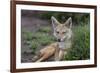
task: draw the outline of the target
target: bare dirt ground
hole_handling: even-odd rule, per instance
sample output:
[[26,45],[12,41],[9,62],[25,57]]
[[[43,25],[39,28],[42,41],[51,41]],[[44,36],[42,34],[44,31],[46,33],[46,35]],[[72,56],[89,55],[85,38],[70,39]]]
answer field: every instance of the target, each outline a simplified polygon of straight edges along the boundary
[[[46,20],[42,20],[37,18],[25,16],[22,16],[21,23],[21,30],[25,29],[27,31],[31,32],[35,32],[39,27],[48,25],[49,22],[49,24],[51,23]],[[33,58],[35,54],[32,53],[32,49],[31,49],[26,45],[24,43],[25,40],[23,39],[23,35],[21,35],[21,62],[24,63],[28,62],[32,62],[32,58]],[[39,51],[38,49],[37,51]]]

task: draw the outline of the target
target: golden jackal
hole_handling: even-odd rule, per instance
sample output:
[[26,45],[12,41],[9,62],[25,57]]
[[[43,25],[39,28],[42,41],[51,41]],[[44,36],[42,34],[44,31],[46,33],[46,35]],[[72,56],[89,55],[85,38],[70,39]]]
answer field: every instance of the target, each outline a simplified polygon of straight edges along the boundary
[[36,56],[34,56],[33,60],[36,59],[37,59],[36,62],[39,62],[45,60],[53,55],[55,55],[54,58],[55,56],[54,60],[56,61],[59,61],[63,59],[64,59],[64,55],[67,53],[67,49],[70,48],[71,48],[72,43],[71,45],[72,33],[72,29],[71,31],[72,25],[72,21],[71,17],[69,18],[68,19],[65,23],[62,24],[56,20],[56,18],[52,16],[51,19],[52,20],[53,32],[54,37],[56,37],[57,41],[57,42],[51,44],[40,50],[39,53],[38,52]]

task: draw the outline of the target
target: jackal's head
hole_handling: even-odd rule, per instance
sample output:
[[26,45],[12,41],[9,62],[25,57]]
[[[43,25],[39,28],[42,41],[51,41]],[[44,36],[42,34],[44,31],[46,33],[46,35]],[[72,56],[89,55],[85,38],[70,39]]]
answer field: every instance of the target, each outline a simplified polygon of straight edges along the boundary
[[71,37],[72,32],[71,30],[72,24],[72,20],[70,16],[66,22],[62,24],[59,22],[58,22],[56,18],[52,16],[51,18],[54,31],[54,36],[57,38],[58,42],[62,42],[66,39],[70,39]]

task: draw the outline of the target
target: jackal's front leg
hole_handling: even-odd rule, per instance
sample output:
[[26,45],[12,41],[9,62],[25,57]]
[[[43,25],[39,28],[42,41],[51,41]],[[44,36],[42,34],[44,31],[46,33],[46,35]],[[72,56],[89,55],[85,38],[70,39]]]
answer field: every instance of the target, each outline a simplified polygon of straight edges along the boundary
[[57,49],[55,53],[55,61],[59,61],[63,60],[64,56],[64,50],[58,49]]
[[59,61],[63,60],[64,58],[64,50],[60,50],[59,53]]
[[54,55],[54,59],[55,61],[59,61],[59,48],[57,48]]

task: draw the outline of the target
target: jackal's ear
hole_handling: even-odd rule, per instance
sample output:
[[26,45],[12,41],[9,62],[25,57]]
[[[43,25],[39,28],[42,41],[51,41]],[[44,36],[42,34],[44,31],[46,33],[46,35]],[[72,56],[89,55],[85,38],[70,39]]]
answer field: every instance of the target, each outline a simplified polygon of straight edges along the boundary
[[53,28],[54,28],[58,25],[60,24],[54,16],[51,17]]
[[65,25],[69,28],[72,28],[72,18],[70,16],[68,19],[64,24]]

